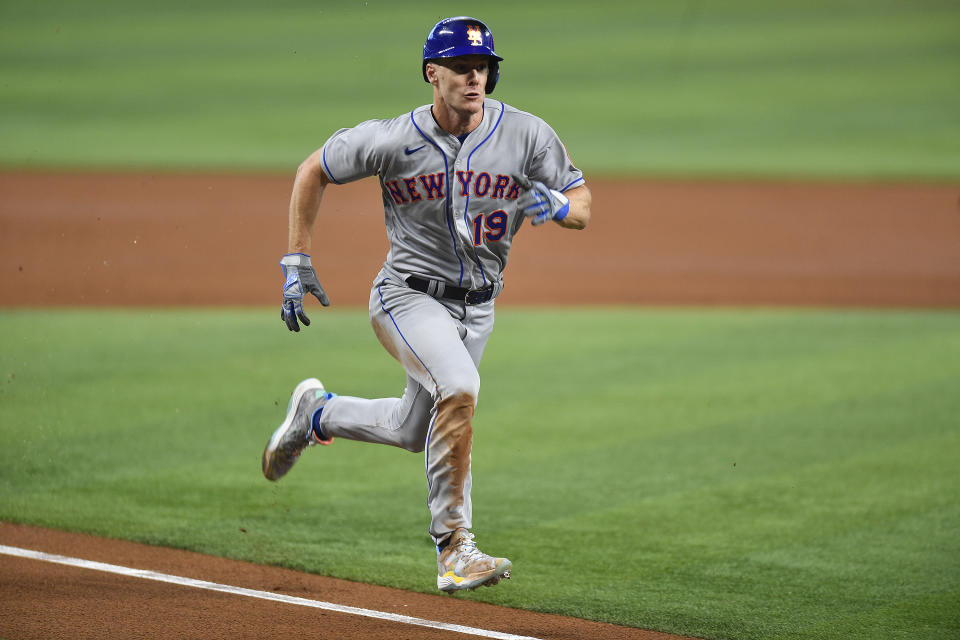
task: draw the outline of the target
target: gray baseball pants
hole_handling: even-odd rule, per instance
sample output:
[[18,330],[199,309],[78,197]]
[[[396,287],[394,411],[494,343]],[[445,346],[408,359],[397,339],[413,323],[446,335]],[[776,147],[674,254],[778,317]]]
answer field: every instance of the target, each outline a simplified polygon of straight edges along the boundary
[[336,396],[324,408],[320,424],[325,436],[396,446],[414,452],[425,451],[425,463],[431,519],[430,532],[437,543],[458,527],[472,527],[471,476],[472,423],[480,386],[478,366],[494,324],[494,302],[471,306],[460,302],[437,299],[408,287],[400,274],[386,267],[380,273],[371,291],[369,311],[372,327],[383,346],[403,367],[406,373],[406,387],[401,398],[368,399],[346,396]]

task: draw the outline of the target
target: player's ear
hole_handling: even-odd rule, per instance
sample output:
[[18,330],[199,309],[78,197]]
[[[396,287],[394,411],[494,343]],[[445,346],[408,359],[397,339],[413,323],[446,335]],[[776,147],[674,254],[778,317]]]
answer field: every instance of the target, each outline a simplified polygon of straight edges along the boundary
[[437,65],[432,62],[427,62],[426,67],[426,74],[428,82],[436,87],[438,81],[437,74]]

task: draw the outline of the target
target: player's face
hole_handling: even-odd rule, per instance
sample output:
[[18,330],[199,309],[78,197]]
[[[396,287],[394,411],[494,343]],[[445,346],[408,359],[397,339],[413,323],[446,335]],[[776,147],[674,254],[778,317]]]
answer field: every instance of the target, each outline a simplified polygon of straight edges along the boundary
[[442,59],[433,64],[433,73],[427,72],[429,77],[445,103],[456,111],[474,113],[481,111],[485,95],[485,89],[488,73],[488,57],[480,55],[471,55],[452,58]]

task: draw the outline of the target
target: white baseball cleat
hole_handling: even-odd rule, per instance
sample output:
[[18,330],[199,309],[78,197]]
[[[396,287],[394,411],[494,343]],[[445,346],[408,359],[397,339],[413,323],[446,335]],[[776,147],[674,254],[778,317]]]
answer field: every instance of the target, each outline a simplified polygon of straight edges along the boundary
[[473,540],[474,535],[465,529],[461,528],[452,533],[448,545],[441,551],[437,551],[438,571],[437,586],[441,591],[449,592],[467,589],[475,589],[480,586],[492,586],[504,579],[509,579],[512,563],[507,558],[495,558],[480,551]]
[[310,378],[299,383],[289,401],[285,420],[275,431],[266,446],[262,455],[262,472],[268,480],[276,481],[288,473],[306,447],[315,444],[330,445],[334,439],[320,440],[313,434],[313,416],[336,394],[328,393],[318,379]]

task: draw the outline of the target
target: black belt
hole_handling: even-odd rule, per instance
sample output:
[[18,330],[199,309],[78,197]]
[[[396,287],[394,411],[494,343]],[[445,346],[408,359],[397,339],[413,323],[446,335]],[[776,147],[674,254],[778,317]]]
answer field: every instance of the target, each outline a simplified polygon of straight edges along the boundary
[[482,304],[494,298],[494,285],[478,289],[468,289],[444,283],[442,295],[437,296],[430,292],[432,281],[416,276],[410,276],[406,278],[406,283],[412,288],[418,291],[446,299],[459,301],[469,305],[473,305]]

